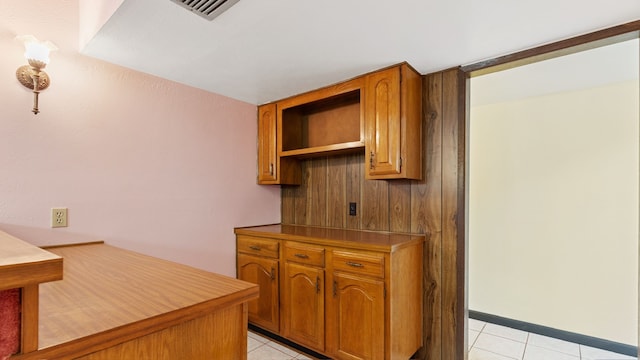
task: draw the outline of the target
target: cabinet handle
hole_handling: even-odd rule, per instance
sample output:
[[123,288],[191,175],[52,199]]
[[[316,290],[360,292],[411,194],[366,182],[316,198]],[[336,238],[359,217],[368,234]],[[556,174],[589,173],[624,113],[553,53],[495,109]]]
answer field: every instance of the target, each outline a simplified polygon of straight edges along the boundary
[[375,156],[373,151],[371,152],[370,153],[370,169],[374,169],[374,156]]
[[316,288],[318,295],[320,292],[320,282],[319,275],[316,280]]
[[302,254],[296,253],[295,256],[302,259],[308,259],[309,257],[308,255],[304,254]]
[[271,269],[271,279],[274,280],[275,280],[275,269],[273,266]]
[[249,246],[249,248],[256,251],[260,251],[262,249],[258,246],[256,245],[253,245]]
[[334,279],[333,284],[333,296],[336,297],[337,295],[337,283]]
[[360,263],[357,263],[348,261],[347,263],[346,261],[346,264],[352,267],[355,267],[360,268],[364,267],[364,265]]
[[274,174],[274,167],[273,163],[270,163],[269,168],[270,166],[270,175],[273,176]]

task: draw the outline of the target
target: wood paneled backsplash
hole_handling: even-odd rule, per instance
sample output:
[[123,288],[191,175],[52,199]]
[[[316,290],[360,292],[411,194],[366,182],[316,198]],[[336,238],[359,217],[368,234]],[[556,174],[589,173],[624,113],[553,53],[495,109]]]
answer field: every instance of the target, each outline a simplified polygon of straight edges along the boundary
[[[425,186],[425,181],[397,180],[364,180],[364,153],[359,153],[302,160],[302,184],[298,186],[282,186],[282,222],[286,224],[326,226],[331,227],[383,231],[424,233],[425,228],[416,228],[414,232],[412,226],[411,196],[412,190],[418,192]],[[350,216],[348,211],[350,202],[355,202],[357,206],[356,216]]]

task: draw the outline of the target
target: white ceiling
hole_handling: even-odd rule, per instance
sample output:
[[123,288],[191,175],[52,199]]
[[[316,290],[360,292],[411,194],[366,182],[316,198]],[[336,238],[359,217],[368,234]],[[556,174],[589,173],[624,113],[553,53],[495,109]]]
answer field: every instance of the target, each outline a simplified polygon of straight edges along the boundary
[[551,59],[472,78],[471,83],[471,106],[478,106],[521,99],[530,97],[589,88],[634,80],[638,81],[640,70],[640,46],[638,38],[630,40],[612,44]]
[[542,0],[532,1],[502,0],[335,0],[316,1],[306,0],[242,0],[212,21],[205,20],[169,0],[125,0],[83,50],[84,54],[140,71],[254,104],[261,104],[337,82],[402,61],[407,61],[423,74],[472,63],[624,23],[640,19],[640,0]]

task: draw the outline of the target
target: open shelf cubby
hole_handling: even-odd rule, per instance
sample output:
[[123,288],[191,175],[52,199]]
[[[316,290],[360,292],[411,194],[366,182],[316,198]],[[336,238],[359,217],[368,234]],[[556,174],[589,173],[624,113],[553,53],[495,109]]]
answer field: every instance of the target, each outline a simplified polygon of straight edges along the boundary
[[310,102],[282,109],[281,117],[282,135],[282,148],[281,156],[307,157],[325,154],[331,152],[341,152],[356,151],[364,147],[361,97],[360,88],[340,94]]

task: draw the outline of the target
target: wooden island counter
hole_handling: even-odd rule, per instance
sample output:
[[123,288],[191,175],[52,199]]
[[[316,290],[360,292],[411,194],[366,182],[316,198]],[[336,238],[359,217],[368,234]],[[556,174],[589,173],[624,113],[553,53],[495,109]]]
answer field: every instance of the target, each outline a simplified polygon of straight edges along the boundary
[[9,360],[46,359],[81,359],[85,360],[120,359],[247,359],[247,302],[258,297],[258,286],[240,280],[140,254],[97,242],[64,246],[44,247],[47,252],[63,259],[63,280],[40,284],[39,299],[39,330],[37,350],[11,356]]

